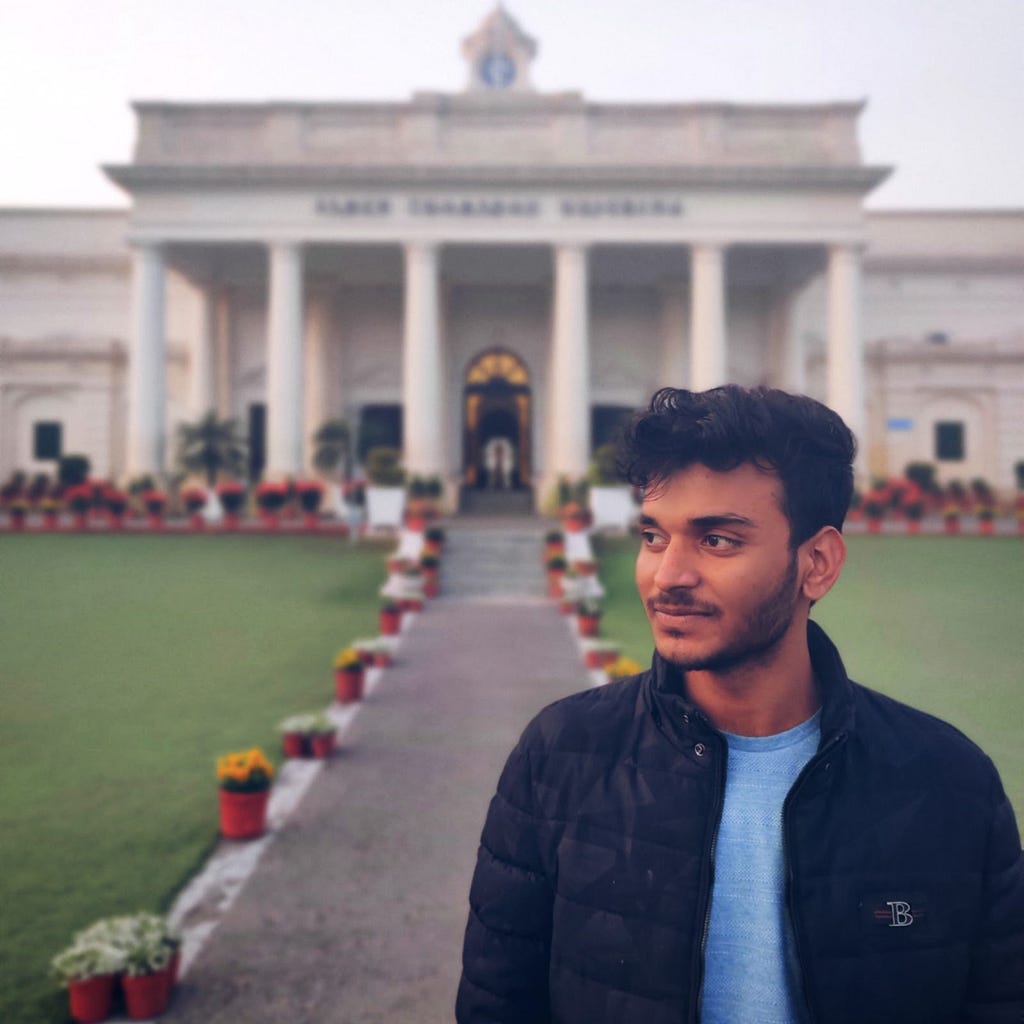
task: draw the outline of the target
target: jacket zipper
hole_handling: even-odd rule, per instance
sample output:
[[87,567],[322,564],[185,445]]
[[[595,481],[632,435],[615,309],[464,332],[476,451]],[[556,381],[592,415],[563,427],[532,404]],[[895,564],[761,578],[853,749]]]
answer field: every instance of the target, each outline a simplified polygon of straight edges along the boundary
[[815,1024],[818,1018],[813,1009],[801,949],[800,922],[796,912],[794,892],[794,871],[790,852],[792,845],[790,838],[790,819],[789,810],[804,783],[816,770],[830,752],[846,739],[846,732],[839,732],[815,756],[805,767],[785,799],[783,809],[783,858],[786,871],[787,885],[786,899],[795,948],[794,950],[802,996],[807,1016],[807,1024]]
[[696,995],[691,1002],[689,1017],[690,1024],[699,1024],[699,1019],[705,978],[704,961],[706,950],[712,905],[711,898],[713,888],[715,855],[724,804],[724,798],[726,767],[726,747],[722,742],[716,765],[716,782],[713,824],[706,860],[708,875],[704,889],[705,897],[705,906],[699,946],[699,954],[694,970],[693,984],[691,989]]

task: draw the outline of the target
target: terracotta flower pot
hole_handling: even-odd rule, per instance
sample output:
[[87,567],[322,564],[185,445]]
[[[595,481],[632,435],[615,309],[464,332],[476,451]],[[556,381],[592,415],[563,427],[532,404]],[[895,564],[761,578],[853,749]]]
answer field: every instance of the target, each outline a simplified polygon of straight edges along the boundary
[[548,580],[549,596],[555,599],[560,599],[562,592],[561,581],[565,573],[565,569],[560,570],[548,570]]
[[266,814],[269,797],[269,788],[252,792],[233,792],[221,788],[219,792],[220,798],[220,831],[224,837],[232,839],[246,839],[258,837],[263,834],[266,828]]
[[560,603],[560,610],[563,615],[571,615],[575,613],[575,603],[571,600],[562,600]]
[[406,528],[413,532],[418,532],[422,533],[426,528],[427,523],[425,517],[418,515],[410,515],[406,517],[405,524]]
[[336,748],[336,735],[333,731],[328,733],[312,735],[311,740],[312,757],[316,758],[327,758],[331,756]]
[[234,513],[226,513],[224,517],[223,524],[225,530],[233,531],[238,529],[240,525],[240,514],[236,512]]
[[200,512],[197,511],[190,514],[189,521],[190,528],[194,531],[202,531],[205,527],[205,522]]
[[71,1017],[80,1024],[97,1024],[108,1019],[111,1013],[113,992],[116,975],[108,974],[81,980],[68,981],[69,1009]]
[[946,535],[955,535],[960,533],[960,522],[958,518],[946,518],[944,521],[944,527]]
[[75,512],[73,518],[73,522],[75,530],[87,530],[88,528],[87,514],[83,512],[84,513]]
[[423,601],[419,599],[407,598],[399,601],[401,611],[417,613],[423,611]]
[[303,516],[303,524],[306,529],[315,529],[318,525],[319,520],[317,512],[306,512]]
[[162,514],[156,514],[150,513],[147,518],[149,530],[158,531],[163,530],[164,522]]
[[285,757],[296,758],[300,758],[306,756],[305,751],[305,738],[303,734],[298,732],[287,732],[282,734],[282,752]]
[[881,518],[872,516],[868,518],[868,534],[879,534],[881,531],[882,522]]
[[907,533],[910,535],[916,535],[920,534],[921,524],[920,520],[914,519],[907,520]]
[[600,616],[581,614],[576,617],[580,636],[590,638],[597,637],[599,633]]
[[978,531],[980,535],[991,536],[994,534],[994,520],[990,519],[979,519]]
[[389,651],[385,650],[380,650],[375,652],[374,659],[374,663],[375,667],[384,668],[390,667],[393,663],[392,657]]
[[125,1001],[125,1006],[128,1018],[132,1020],[148,1020],[163,1013],[167,1008],[171,988],[169,967],[151,974],[135,976],[122,976],[121,983]]
[[264,528],[270,530],[278,530],[280,523],[280,518],[277,512],[261,512],[261,517]]
[[398,635],[401,629],[401,610],[389,611],[382,608],[379,615],[379,625],[380,633],[385,636],[391,636]]
[[168,988],[171,992],[178,982],[181,960],[181,954],[180,950],[176,950],[172,956],[168,966]]
[[426,598],[434,598],[438,597],[440,592],[439,571],[438,569],[423,568],[424,590]]
[[361,667],[356,669],[335,669],[335,693],[337,701],[341,703],[349,703],[358,701],[362,699],[364,690],[364,671]]
[[43,512],[43,525],[46,530],[54,530],[58,528],[58,514],[55,512]]

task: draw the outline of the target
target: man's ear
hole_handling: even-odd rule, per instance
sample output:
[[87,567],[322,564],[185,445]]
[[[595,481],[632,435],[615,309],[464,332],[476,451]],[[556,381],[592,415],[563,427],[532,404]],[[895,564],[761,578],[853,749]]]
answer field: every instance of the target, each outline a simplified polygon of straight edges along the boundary
[[845,562],[846,548],[842,535],[833,526],[825,526],[800,546],[799,551],[800,564],[803,572],[801,579],[801,593],[812,602],[819,600],[827,594],[838,578]]

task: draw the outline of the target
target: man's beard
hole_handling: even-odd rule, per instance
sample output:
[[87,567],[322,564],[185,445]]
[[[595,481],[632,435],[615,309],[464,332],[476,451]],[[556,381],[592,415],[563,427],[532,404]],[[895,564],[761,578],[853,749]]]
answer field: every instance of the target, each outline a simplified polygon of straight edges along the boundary
[[[677,656],[665,659],[683,671],[711,671],[724,674],[740,666],[766,662],[792,625],[796,605],[797,557],[793,550],[783,578],[778,584],[747,616],[733,639],[727,640],[723,648],[705,655],[689,659]],[[679,606],[686,607],[687,601],[678,601]],[[668,605],[673,603],[670,598],[661,603]]]

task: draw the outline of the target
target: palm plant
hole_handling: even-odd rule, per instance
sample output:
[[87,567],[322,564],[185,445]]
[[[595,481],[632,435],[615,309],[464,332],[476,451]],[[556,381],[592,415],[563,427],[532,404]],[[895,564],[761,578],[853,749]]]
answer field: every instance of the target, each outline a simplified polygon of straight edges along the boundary
[[348,459],[351,449],[351,432],[345,419],[336,418],[325,422],[313,436],[314,445],[313,462],[315,469],[325,476],[330,476],[338,471],[339,466]]
[[220,420],[212,410],[195,423],[181,423],[178,428],[178,462],[183,469],[191,473],[204,475],[211,490],[219,473],[223,471],[238,476],[244,472],[246,460],[246,442],[241,435],[238,422],[233,419]]

